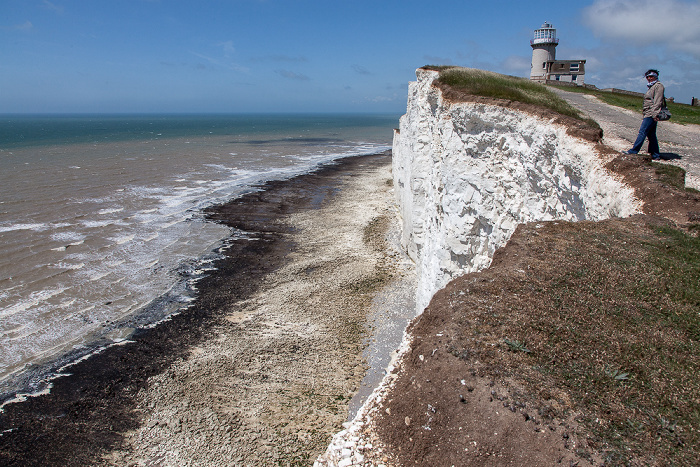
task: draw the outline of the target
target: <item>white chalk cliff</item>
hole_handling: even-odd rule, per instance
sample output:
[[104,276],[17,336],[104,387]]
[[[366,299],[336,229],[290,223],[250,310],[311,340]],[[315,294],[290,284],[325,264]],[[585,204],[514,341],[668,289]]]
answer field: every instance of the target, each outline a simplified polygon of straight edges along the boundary
[[[596,150],[593,143],[568,135],[566,127],[540,117],[493,104],[449,102],[433,84],[439,73],[419,68],[416,82],[410,82],[407,111],[394,135],[393,150],[393,168],[394,188],[402,224],[402,246],[415,262],[418,278],[417,311],[422,312],[436,291],[444,287],[454,277],[488,267],[496,249],[505,245],[518,224],[536,221],[553,221],[603,220],[612,217],[624,217],[640,212],[642,207],[633,190],[604,169],[606,161]],[[333,440],[326,453],[316,461],[317,467],[364,465],[363,453],[372,451],[372,444],[362,436],[362,427],[368,424],[391,388],[396,368],[392,365],[382,383],[371,395],[356,416]],[[410,336],[404,336],[395,365],[400,364],[401,357],[410,347]]]
[[393,177],[402,223],[402,244],[416,264],[418,277],[417,306],[421,312],[436,291],[442,288],[454,277],[488,267],[496,249],[505,245],[519,223],[535,221],[562,220],[601,220],[614,216],[625,217],[639,211],[640,205],[631,188],[621,183],[603,168],[605,162],[596,152],[593,143],[567,135],[567,128],[536,116],[496,105],[479,103],[450,103],[444,99],[440,90],[432,85],[439,73],[419,68],[416,82],[410,82],[407,109],[394,136],[393,149]]

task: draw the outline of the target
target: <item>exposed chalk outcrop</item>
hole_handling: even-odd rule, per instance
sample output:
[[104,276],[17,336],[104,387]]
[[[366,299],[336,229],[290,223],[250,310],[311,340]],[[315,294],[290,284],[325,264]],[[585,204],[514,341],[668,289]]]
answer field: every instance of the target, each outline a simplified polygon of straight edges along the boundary
[[[567,135],[567,128],[540,117],[493,104],[448,102],[433,82],[439,76],[437,71],[418,69],[416,82],[410,83],[407,109],[394,136],[393,153],[394,187],[402,224],[402,245],[416,264],[418,279],[416,304],[419,312],[425,308],[436,291],[444,287],[454,277],[488,267],[496,249],[505,245],[518,224],[535,221],[560,220],[601,220],[612,217],[625,217],[640,211],[642,207],[633,190],[603,168],[606,162],[592,143]],[[401,356],[410,347],[410,336],[406,335],[399,351],[397,366],[390,367],[384,380],[345,429],[336,435],[326,453],[317,461],[316,465],[381,465],[383,455],[371,432],[372,414],[381,409],[381,402],[390,391]]]
[[419,68],[417,82],[410,83],[407,112],[401,119],[399,131],[395,131],[393,149],[393,170],[396,194],[403,225],[402,242],[418,269],[417,308],[422,310],[435,292],[446,285],[450,278],[487,267],[496,249],[505,245],[518,224],[532,221],[553,220],[600,220],[615,216],[625,217],[639,211],[640,205],[631,188],[624,185],[603,168],[604,163],[592,143],[566,135],[567,128],[536,116],[496,105],[477,103],[451,103],[444,100],[440,91],[432,85],[439,72]]

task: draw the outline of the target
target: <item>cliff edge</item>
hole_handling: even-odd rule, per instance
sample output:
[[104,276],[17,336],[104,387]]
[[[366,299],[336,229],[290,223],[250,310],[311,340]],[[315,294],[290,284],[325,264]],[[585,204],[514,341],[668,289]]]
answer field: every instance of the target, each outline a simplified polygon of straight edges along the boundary
[[436,291],[444,287],[452,278],[488,267],[496,249],[504,246],[518,225],[534,221],[567,220],[601,220],[613,217],[625,217],[641,211],[641,202],[636,198],[633,190],[604,168],[605,162],[593,143],[568,134],[568,127],[556,122],[556,115],[549,118],[489,103],[473,102],[454,102],[443,97],[443,91],[434,85],[440,72],[420,68],[417,72],[418,80],[409,84],[407,113],[400,119],[400,129],[395,131],[393,147],[393,172],[396,196],[402,223],[402,244],[417,265],[418,281],[417,308],[423,310]]
[[[394,365],[352,422],[337,436],[317,465],[591,465],[638,462],[654,465],[695,459],[698,436],[692,414],[697,413],[700,390],[697,383],[684,386],[662,376],[670,360],[684,360],[678,379],[687,381],[700,367],[697,279],[700,249],[695,233],[700,216],[700,196],[664,180],[658,168],[639,158],[619,155],[586,134],[577,138],[577,125],[566,125],[567,119],[503,101],[462,97],[437,83],[439,71],[422,68],[409,86],[408,106],[393,140],[393,178],[400,219],[402,245],[416,264],[418,316],[408,328]],[[685,253],[669,261],[668,249]],[[680,276],[672,269],[693,265]],[[684,317],[681,325],[673,315]]]

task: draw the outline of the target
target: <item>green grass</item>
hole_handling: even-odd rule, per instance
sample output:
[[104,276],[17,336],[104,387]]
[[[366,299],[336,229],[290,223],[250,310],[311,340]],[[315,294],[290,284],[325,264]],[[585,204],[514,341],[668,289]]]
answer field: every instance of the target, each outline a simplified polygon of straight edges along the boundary
[[595,121],[586,118],[576,109],[545,86],[527,79],[504,75],[482,70],[456,67],[426,66],[425,68],[441,72],[437,82],[470,95],[513,101],[533,105],[551,110],[557,113],[583,121],[595,128],[600,128]]
[[698,193],[698,190],[691,188],[685,186],[686,171],[683,169],[674,165],[652,162],[651,165],[655,170],[657,176],[660,182],[667,184],[681,190],[693,193]]
[[[558,86],[565,91],[584,93],[594,95],[604,102],[609,104],[642,113],[642,98],[625,94],[582,88],[584,87]],[[668,107],[672,115],[671,121],[676,123],[685,124],[700,124],[700,107],[679,103],[667,102]]]
[[[632,260],[624,265],[605,260],[605,253],[588,264],[603,268],[581,270],[585,277],[578,277],[578,269],[566,274],[558,285],[560,293],[569,299],[561,310],[558,325],[567,324],[563,329],[549,328],[549,348],[558,350],[551,354],[542,351],[538,364],[550,371],[563,387],[569,386],[573,399],[581,401],[586,413],[583,421],[603,445],[608,444],[608,461],[615,465],[626,465],[628,452],[644,456],[646,442],[656,444],[670,464],[683,465],[693,456],[692,445],[698,442],[698,432],[693,430],[700,425],[700,381],[697,377],[699,368],[700,314],[700,240],[674,228],[654,228],[654,235],[641,242],[624,237],[622,246],[603,235],[591,242],[616,257]],[[586,311],[579,308],[577,316],[567,314],[573,300],[588,306]],[[578,260],[585,264],[599,253],[590,248]],[[642,254],[625,253],[625,246],[638,250]],[[608,287],[612,277],[617,278],[615,287]],[[569,360],[560,355],[576,355]],[[548,323],[543,321],[541,327],[547,329]]]

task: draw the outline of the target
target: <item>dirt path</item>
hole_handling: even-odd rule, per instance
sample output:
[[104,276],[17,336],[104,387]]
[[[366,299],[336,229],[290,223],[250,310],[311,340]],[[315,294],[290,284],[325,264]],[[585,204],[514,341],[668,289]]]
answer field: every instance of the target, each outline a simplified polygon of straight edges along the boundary
[[[641,120],[641,115],[635,112],[606,104],[594,96],[586,94],[566,91],[555,87],[549,88],[576,108],[580,110],[598,122],[604,131],[604,143],[613,148],[621,151],[629,149],[636,138]],[[658,126],[657,135],[659,139],[662,158],[662,162],[674,164],[687,170],[686,183],[689,187],[700,189],[700,126],[675,124],[672,120],[667,122],[660,122]]]

